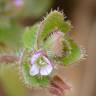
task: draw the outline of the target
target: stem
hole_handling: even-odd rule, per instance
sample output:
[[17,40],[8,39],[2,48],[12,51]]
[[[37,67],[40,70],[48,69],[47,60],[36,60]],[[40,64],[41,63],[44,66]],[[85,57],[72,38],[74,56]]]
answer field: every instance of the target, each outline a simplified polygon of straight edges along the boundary
[[19,56],[9,55],[8,54],[0,56],[0,63],[11,63],[18,62],[20,60]]
[[4,64],[13,63],[19,62],[17,63],[21,64],[22,63],[23,55],[24,55],[25,49],[23,49],[23,50],[20,55],[20,56],[13,55],[7,54],[1,55],[0,58],[0,63],[6,63]]

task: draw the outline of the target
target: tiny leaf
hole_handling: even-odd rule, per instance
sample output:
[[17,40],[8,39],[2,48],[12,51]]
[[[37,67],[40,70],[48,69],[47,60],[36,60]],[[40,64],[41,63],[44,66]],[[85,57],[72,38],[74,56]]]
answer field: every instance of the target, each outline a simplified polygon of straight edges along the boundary
[[23,39],[24,47],[27,48],[34,48],[36,44],[37,37],[37,33],[39,29],[39,26],[37,25],[35,25],[31,27],[27,27],[25,30],[25,34],[24,32]]
[[29,74],[29,70],[30,66],[27,64],[23,64],[23,75],[25,83],[29,85],[30,86],[36,87],[37,86],[44,86],[48,84],[49,83],[49,79],[48,76],[42,76],[44,77],[36,76],[32,76]]
[[46,37],[51,33],[49,32],[52,32],[57,29],[61,30],[60,31],[65,33],[70,31],[71,27],[69,23],[66,21],[64,21],[64,17],[63,13],[56,11],[52,11],[51,14],[50,12],[48,16],[47,14],[47,18],[46,16],[44,20],[41,24],[41,26],[43,26],[40,36],[41,38],[39,39],[43,40],[47,38]]
[[65,56],[58,58],[60,57],[56,58],[55,59],[55,60],[59,60],[60,62],[61,63],[65,65],[68,65],[73,63],[80,59],[81,53],[81,51],[79,47],[73,40],[69,39],[68,40],[68,41],[70,45],[70,47],[71,49],[69,54]]

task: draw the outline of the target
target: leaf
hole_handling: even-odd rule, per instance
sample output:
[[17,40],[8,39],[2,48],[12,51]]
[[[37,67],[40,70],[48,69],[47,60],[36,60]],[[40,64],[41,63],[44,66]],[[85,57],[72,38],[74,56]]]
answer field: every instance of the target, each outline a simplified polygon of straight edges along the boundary
[[24,33],[23,38],[24,47],[27,48],[34,48],[36,44],[37,36],[37,32],[39,31],[39,27],[38,24],[35,25],[31,27],[28,27],[26,28]]
[[57,29],[60,30],[60,31],[65,33],[70,31],[71,27],[69,23],[66,21],[64,21],[64,17],[63,13],[56,11],[52,11],[51,14],[50,12],[48,16],[47,14],[47,18],[46,16],[44,20],[41,24],[42,27],[43,25],[43,27],[40,34],[40,40],[42,40],[42,41],[47,38],[50,33]]
[[31,76],[29,73],[29,65],[27,64],[23,64],[23,68],[22,66],[23,70],[23,75],[25,83],[29,85],[30,86],[36,87],[37,86],[44,86],[48,84],[49,82],[49,78],[46,76],[42,77],[38,76]]
[[25,83],[29,85],[36,86],[38,86],[39,85],[36,78],[34,77],[36,76],[32,77],[30,76],[29,72],[29,68],[28,64],[23,64],[22,68],[23,74],[22,74],[24,78]]
[[80,59],[81,53],[81,51],[78,45],[72,40],[67,38],[68,42],[69,42],[70,46],[71,49],[69,54],[65,56],[58,58],[60,57],[54,59],[57,61],[60,61],[60,64],[68,65],[73,63]]

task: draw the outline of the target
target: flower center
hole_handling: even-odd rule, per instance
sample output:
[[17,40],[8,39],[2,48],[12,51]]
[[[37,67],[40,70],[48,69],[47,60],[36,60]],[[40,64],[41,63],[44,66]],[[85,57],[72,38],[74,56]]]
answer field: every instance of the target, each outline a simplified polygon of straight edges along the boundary
[[38,66],[38,67],[42,68],[40,67],[45,67],[48,63],[46,61],[43,57],[44,56],[40,56],[35,62]]
[[53,68],[53,67],[49,59],[44,55],[43,55],[41,51],[37,51],[32,57],[31,59],[31,63],[32,65],[30,69],[30,74],[33,76],[38,74],[43,75],[48,75],[52,72]]

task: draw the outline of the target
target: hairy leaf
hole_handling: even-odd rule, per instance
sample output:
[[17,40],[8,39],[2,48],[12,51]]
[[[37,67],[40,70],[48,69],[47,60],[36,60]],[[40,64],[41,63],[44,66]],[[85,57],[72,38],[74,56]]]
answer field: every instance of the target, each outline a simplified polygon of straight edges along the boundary
[[32,27],[27,27],[25,30],[25,34],[24,32],[23,39],[24,47],[27,48],[34,48],[36,44],[37,37],[37,33],[39,30],[39,25],[35,25]]
[[40,34],[40,40],[43,40],[48,37],[48,35],[52,32],[57,29],[60,30],[60,31],[65,33],[70,31],[71,27],[69,23],[66,21],[64,21],[64,17],[63,13],[56,11],[51,11],[53,12],[49,13],[50,14],[46,16],[44,20],[41,24],[42,27],[43,25],[43,27]]
[[56,61],[57,59],[60,63],[61,64],[68,65],[73,63],[80,59],[81,53],[81,51],[79,47],[73,40],[69,39],[68,40],[68,41],[70,45],[71,50],[70,51],[68,55],[64,56],[59,58],[60,57],[55,58]]
[[37,86],[44,86],[48,84],[49,82],[49,78],[46,76],[41,77],[39,76],[32,76],[29,74],[29,70],[30,66],[27,64],[23,64],[23,75],[25,83],[29,85],[30,86],[36,87]]

